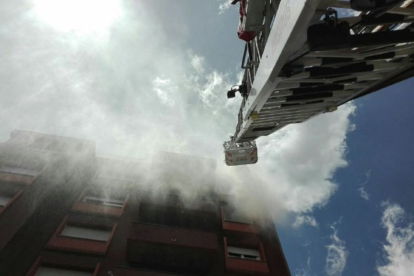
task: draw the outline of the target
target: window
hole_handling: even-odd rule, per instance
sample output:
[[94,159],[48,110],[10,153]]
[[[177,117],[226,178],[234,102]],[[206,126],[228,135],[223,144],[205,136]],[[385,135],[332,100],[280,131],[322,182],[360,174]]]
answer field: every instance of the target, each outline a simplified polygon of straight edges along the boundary
[[0,190],[0,214],[6,209],[15,201],[16,201],[23,191],[22,190],[10,189],[3,188],[1,189]]
[[110,230],[97,229],[84,227],[74,226],[70,225],[66,225],[60,235],[62,236],[76,238],[93,240],[102,241],[106,241],[110,238],[111,232]]
[[234,237],[229,237],[229,245],[226,237],[224,237],[225,261],[226,269],[227,271],[240,273],[267,274],[269,273],[269,268],[267,264],[266,256],[262,242],[258,241],[249,240],[244,237],[237,236],[239,237],[232,236]]
[[35,276],[58,276],[56,275],[63,276],[91,276],[94,274],[87,272],[73,270],[69,270],[57,268],[45,267],[41,266],[38,270]]
[[247,216],[239,211],[232,209],[228,207],[225,207],[223,208],[224,212],[224,216],[226,221],[241,223],[248,224],[253,224],[253,221]]
[[90,204],[101,205],[116,207],[122,208],[120,207],[122,207],[124,203],[124,198],[123,200],[114,198],[102,197],[95,196],[91,195],[87,195],[83,198],[82,202]]
[[47,257],[43,257],[39,256],[33,264],[26,274],[26,276],[96,276],[99,272],[101,265],[100,263],[95,264],[91,263],[88,264],[81,260],[82,258],[66,258],[59,260],[59,264],[55,263],[54,255]]
[[90,213],[101,214],[107,216],[121,216],[126,205],[128,198],[127,189],[123,187],[119,187],[117,190],[108,188],[95,187],[87,189],[82,193],[77,201],[71,210],[83,213]]
[[242,248],[238,247],[228,246],[227,248],[229,258],[230,257],[243,259],[254,260],[260,261],[261,260],[260,256],[260,252],[258,250],[246,248]]
[[90,189],[83,193],[81,197],[82,198],[81,202],[94,205],[99,205],[115,207],[122,208],[126,199],[126,194],[122,192],[106,189],[94,188],[96,189]]
[[[127,257],[132,266],[148,270],[161,270],[176,273],[175,275],[206,275],[211,269],[213,257],[213,253],[211,251],[181,246],[170,246],[165,244],[153,243],[144,243],[133,242],[128,246]],[[135,273],[131,275],[146,275],[146,273]],[[173,275],[175,274],[154,274],[157,275]]]
[[224,206],[221,208],[222,222],[222,226],[224,231],[238,232],[251,233],[258,234],[258,229],[255,223],[255,221],[244,213],[231,206]]
[[5,173],[9,173],[23,175],[31,176],[35,176],[37,175],[37,171],[32,169],[19,167],[15,166],[7,165],[0,165],[0,172]]
[[6,164],[2,164],[0,161],[0,180],[8,182],[23,184],[27,184],[28,185],[32,183],[36,178],[40,171],[32,168],[22,167],[14,165]]
[[11,197],[0,195],[0,207],[5,207],[12,199],[12,197]]
[[138,175],[137,175],[136,171],[130,169],[126,167],[111,167],[106,169],[102,168],[98,173],[100,178],[104,178],[114,180],[128,181],[132,181],[136,180]]
[[82,252],[100,255],[105,255],[117,227],[117,223],[114,223],[104,218],[84,216],[75,216],[70,219],[66,217],[59,226],[48,242],[46,247],[54,249],[69,251]]

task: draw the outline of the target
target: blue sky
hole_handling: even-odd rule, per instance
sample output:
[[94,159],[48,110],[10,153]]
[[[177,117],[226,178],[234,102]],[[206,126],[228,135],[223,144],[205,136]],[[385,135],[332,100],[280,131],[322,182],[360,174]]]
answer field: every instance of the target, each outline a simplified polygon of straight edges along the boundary
[[254,213],[258,200],[274,215],[292,274],[296,276],[317,275],[414,275],[414,229],[412,223],[414,208],[411,198],[414,127],[411,117],[413,79],[342,106],[337,112],[323,115],[299,125],[292,125],[270,136],[258,139],[260,163],[242,168],[231,168],[224,166],[221,143],[234,133],[240,99],[226,100],[226,90],[240,81],[243,42],[237,39],[238,7],[230,7],[222,0],[184,0],[122,1],[74,0],[60,4],[53,0],[15,0],[0,3],[0,111],[0,141],[7,140],[12,129],[22,129],[95,140],[98,154],[124,156],[149,160],[153,150],[164,150],[214,158],[218,160],[217,179],[223,191],[238,196],[243,204],[239,208]]
[[[414,80],[411,79],[355,101],[357,110],[351,120],[356,129],[347,135],[347,151],[346,158],[348,166],[338,171],[334,176],[335,182],[339,184],[339,188],[324,207],[316,209],[312,214],[318,224],[317,227],[305,226],[298,229],[293,235],[289,227],[280,226],[280,235],[285,247],[285,253],[290,263],[293,275],[324,275],[326,271],[327,246],[332,245],[340,252],[345,252],[346,262],[341,275],[379,275],[379,267],[388,265],[390,271],[381,275],[410,275],[413,271],[413,236],[412,217],[414,206],[412,199],[412,185],[413,181],[412,166],[414,162],[414,146],[412,142],[414,138],[414,124],[412,120],[411,102],[414,98],[412,91]],[[393,214],[392,218],[402,220],[397,223],[390,219],[384,219],[384,215],[387,211]],[[396,226],[387,240],[387,232]],[[385,246],[392,248],[388,253],[384,250]],[[403,256],[407,256],[408,261],[403,261]],[[405,210],[405,214],[401,215],[400,210]],[[391,256],[394,262],[388,261]],[[341,241],[335,240],[334,235]]]

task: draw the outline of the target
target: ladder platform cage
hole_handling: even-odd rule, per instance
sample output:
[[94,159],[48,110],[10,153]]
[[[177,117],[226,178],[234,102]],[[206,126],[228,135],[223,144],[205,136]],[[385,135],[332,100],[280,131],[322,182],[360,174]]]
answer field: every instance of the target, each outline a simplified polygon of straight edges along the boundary
[[227,141],[223,144],[225,156],[225,161],[226,165],[231,166],[244,165],[253,164],[257,163],[258,159],[258,155],[257,148],[255,141],[251,141],[238,143],[234,141]]

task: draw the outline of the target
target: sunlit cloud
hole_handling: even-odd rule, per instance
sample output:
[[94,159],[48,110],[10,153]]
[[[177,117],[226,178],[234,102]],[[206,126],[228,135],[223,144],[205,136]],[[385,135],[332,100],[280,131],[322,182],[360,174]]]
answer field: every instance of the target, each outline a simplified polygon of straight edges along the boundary
[[307,215],[298,215],[295,220],[293,224],[294,229],[295,228],[298,228],[303,225],[307,225],[318,228],[316,227],[320,226],[319,225],[315,218],[311,216]]
[[203,57],[196,55],[190,54],[191,60],[191,64],[198,74],[203,74],[205,71],[205,59]]
[[331,195],[335,193],[338,185],[332,179],[335,172],[341,168],[347,166],[346,156],[346,134],[353,129],[349,118],[354,114],[355,107],[352,103],[342,106],[336,113],[325,114],[301,124],[290,125],[270,137],[259,140],[260,160],[267,169],[263,173],[266,177],[266,191],[273,191],[283,203],[286,210],[299,213],[312,211],[315,206],[322,206],[327,203]]
[[365,189],[366,184],[368,184],[370,180],[371,176],[371,170],[368,170],[365,175],[365,179],[363,183],[362,181],[360,188],[358,188],[360,195],[364,200],[368,200],[370,199],[369,195]]
[[306,266],[300,269],[296,269],[294,272],[294,276],[307,276],[314,275],[311,272],[311,257],[308,257],[306,264]]
[[64,0],[60,1],[48,0],[34,0],[35,10],[39,19],[45,22],[54,28],[62,32],[75,31],[82,33],[102,32],[106,30],[122,13],[121,5],[119,0]]
[[333,233],[330,237],[331,243],[327,247],[327,253],[325,271],[328,275],[333,276],[340,276],[344,270],[346,265],[347,259],[349,253],[346,249],[344,241],[339,238],[337,230],[335,224],[331,226]]
[[174,99],[176,95],[177,91],[177,87],[172,82],[170,79],[163,79],[158,77],[157,76],[153,82],[153,89],[157,94],[161,101],[163,103],[169,106],[173,106],[174,104]]
[[260,161],[257,165],[234,168],[227,167],[224,163],[222,144],[235,130],[241,97],[230,100],[226,100],[226,92],[232,85],[240,82],[241,69],[224,70],[217,67],[214,61],[207,59],[205,53],[195,50],[189,43],[193,37],[186,32],[172,33],[170,26],[158,19],[168,17],[168,13],[154,9],[155,14],[149,14],[145,6],[152,3],[139,0],[139,9],[135,5],[123,7],[122,15],[108,29],[108,39],[104,43],[78,37],[74,31],[66,33],[47,30],[33,19],[19,25],[19,32],[14,31],[15,26],[4,22],[4,42],[0,46],[0,73],[2,84],[0,98],[0,136],[2,141],[6,140],[13,129],[22,129],[95,140],[98,154],[123,156],[149,160],[153,151],[162,150],[214,158],[217,162],[217,182],[223,192],[245,199],[243,207],[253,211],[256,203],[246,200],[254,195],[276,217],[280,218],[285,212],[296,215],[307,215],[316,207],[324,206],[336,191],[339,184],[332,180],[337,170],[346,166],[346,135],[353,129],[350,121],[356,107],[352,104],[343,105],[337,112],[322,115],[305,123],[291,125],[272,135],[258,139]]
[[219,4],[219,14],[222,14],[223,13],[231,7],[231,0],[216,0],[222,3]]
[[369,195],[366,191],[364,187],[361,187],[357,190],[360,192],[360,196],[365,200],[369,200]]
[[381,262],[382,263],[376,267],[380,276],[401,276],[414,275],[414,224],[409,220],[409,216],[400,205],[387,202],[383,203],[384,210],[381,223],[387,233],[386,238],[386,242],[383,247],[385,260],[385,263]]

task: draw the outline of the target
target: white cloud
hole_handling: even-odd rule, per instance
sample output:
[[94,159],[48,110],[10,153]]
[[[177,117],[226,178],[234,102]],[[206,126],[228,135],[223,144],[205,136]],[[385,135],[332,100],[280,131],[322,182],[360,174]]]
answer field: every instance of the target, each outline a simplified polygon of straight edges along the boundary
[[298,269],[296,269],[294,275],[297,276],[310,276],[311,274],[311,257],[308,257],[306,265],[306,267]]
[[317,228],[319,226],[318,223],[314,217],[306,215],[297,215],[295,221],[293,225],[294,228],[298,228],[303,225],[309,225]]
[[[65,32],[74,31],[79,31],[84,34],[89,34],[93,32],[99,32],[106,29],[119,17],[122,15],[119,0],[108,1],[90,0],[83,0],[61,1],[58,3],[53,0],[34,0],[35,8],[34,10],[40,19],[52,27]],[[99,13],[96,13],[97,8],[99,8]]]
[[385,207],[382,218],[382,226],[387,230],[386,241],[383,247],[386,261],[385,264],[376,266],[380,276],[407,276],[414,275],[414,226],[412,222],[407,222],[408,217],[404,210],[397,204],[392,204],[387,202],[382,205]]
[[219,9],[219,14],[221,14],[225,12],[225,11],[231,7],[231,0],[216,0],[222,2],[221,4],[220,2]]
[[365,175],[365,179],[363,183],[362,181],[360,188],[358,188],[358,190],[360,193],[360,195],[363,199],[368,200],[370,199],[369,195],[366,191],[365,189],[365,185],[369,183],[371,176],[371,170],[368,170]]
[[[218,160],[218,181],[226,192],[239,196],[247,209],[254,210],[255,203],[249,204],[247,199],[254,195],[279,219],[287,212],[302,213],[310,212],[316,207],[325,205],[338,186],[332,179],[335,172],[346,165],[346,135],[351,128],[350,119],[356,107],[352,104],[343,105],[337,112],[322,115],[305,123],[289,126],[268,137],[259,138],[258,142],[260,159],[258,164],[236,168],[227,166],[223,163],[222,142],[234,133],[241,99],[226,100],[226,91],[240,80],[240,71],[219,70],[215,65],[217,61],[204,58],[205,53],[197,52],[187,43],[195,38],[194,33],[189,33],[185,17],[175,18],[174,25],[167,24],[170,13],[158,8],[152,1],[142,1],[138,10],[134,4],[125,1],[122,14],[108,30],[104,40],[69,32],[59,32],[37,20],[22,8],[0,9],[0,22],[3,41],[0,45],[0,125],[0,140],[5,141],[13,129],[23,129],[94,140],[99,154],[124,156],[149,159],[150,153],[155,150],[164,150],[210,157]],[[205,16],[205,11],[190,11],[200,13],[199,19]],[[228,63],[239,64],[239,59]],[[6,1],[0,5],[11,5]],[[176,6],[179,11],[186,10]]]
[[366,192],[364,187],[361,187],[357,190],[360,192],[360,195],[363,199],[368,200],[369,200],[369,194]]
[[[202,55],[187,56],[186,32],[177,34],[175,27],[171,30],[157,18],[166,18],[162,13],[148,13],[151,3],[139,0],[140,9],[128,6],[124,8],[123,15],[109,31],[107,40],[97,40],[92,36],[78,36],[77,32],[63,33],[50,29],[35,18],[21,16],[22,10],[8,11],[17,19],[3,22],[1,31],[6,40],[0,46],[0,74],[2,83],[8,83],[0,87],[0,116],[3,127],[0,133],[1,140],[5,140],[13,129],[17,128],[91,139],[97,141],[97,151],[102,154],[111,154],[142,158],[153,150],[165,150],[209,156],[221,155],[221,139],[227,135],[227,129],[235,115],[229,115],[225,94],[229,84],[237,81],[232,75],[207,68]],[[222,115],[221,124],[215,122],[214,112]],[[208,70],[205,75],[201,74],[204,70]],[[16,26],[20,32],[14,32]]]
[[299,215],[311,212],[317,207],[322,207],[328,202],[331,195],[336,192],[338,184],[331,179],[338,169],[348,165],[345,159],[346,149],[346,136],[351,125],[350,118],[355,110],[355,106],[351,103],[340,107],[337,112],[322,115],[301,124],[291,125],[275,133],[269,137],[260,138],[258,142],[259,162],[255,165],[228,168],[218,166],[219,183],[228,183],[226,192],[240,197],[246,212],[256,212],[256,206],[265,205],[271,214],[281,223],[290,221],[286,217],[286,211]]
[[204,57],[196,55],[194,55],[190,54],[191,62],[191,64],[198,74],[203,74],[205,71],[205,61]]
[[153,90],[155,91],[162,102],[163,103],[169,106],[173,106],[174,104],[174,97],[176,96],[177,90],[177,86],[174,85],[170,79],[163,79],[158,77],[157,76],[153,82]]
[[345,246],[345,242],[341,240],[338,236],[337,230],[335,225],[331,226],[334,233],[330,236],[331,244],[327,246],[327,253],[325,270],[327,274],[333,276],[342,275],[343,270],[345,269],[348,253]]
[[[207,80],[200,94],[201,98],[205,104],[209,105],[216,99],[220,96],[224,96],[223,90],[220,88],[225,87],[224,82],[224,78],[227,76],[224,76],[218,72],[217,71],[213,71],[207,75]],[[217,91],[221,91],[218,94]]]
[[266,174],[267,191],[273,191],[283,203],[285,209],[295,212],[309,212],[316,206],[323,206],[338,187],[331,179],[336,170],[347,165],[345,158],[346,148],[345,140],[350,124],[349,118],[354,112],[355,108],[354,104],[347,104],[339,109],[336,113],[325,114],[301,124],[290,125],[268,138],[264,138],[258,143],[261,156],[260,161],[267,167]]
[[294,275],[297,276],[306,276],[310,275],[307,270],[303,269],[296,269]]

